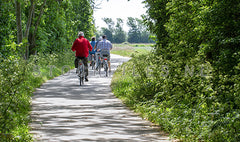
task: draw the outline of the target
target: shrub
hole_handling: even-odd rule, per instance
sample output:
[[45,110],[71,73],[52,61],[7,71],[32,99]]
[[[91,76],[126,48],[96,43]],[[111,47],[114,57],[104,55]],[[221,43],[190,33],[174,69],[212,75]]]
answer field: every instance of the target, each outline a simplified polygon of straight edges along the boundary
[[[170,133],[173,138],[178,138],[184,141],[240,141],[240,125],[239,120],[240,116],[239,89],[239,74],[231,76],[221,75],[217,76],[213,73],[213,69],[210,63],[203,63],[200,57],[197,57],[188,62],[164,60],[161,56],[156,56],[153,54],[144,55],[134,56],[129,63],[123,64],[122,66],[115,75],[117,76],[122,75],[118,79],[114,78],[112,85],[114,93],[131,107],[137,111],[142,113],[142,116],[160,125],[166,131]],[[239,65],[235,67],[235,72],[239,72]]]
[[72,52],[67,52],[63,54],[41,54],[33,56],[27,61],[17,57],[18,56],[12,56],[7,59],[1,58],[0,71],[0,106],[0,137],[1,141],[31,141],[31,137],[29,133],[29,128],[28,124],[31,120],[29,116],[31,110],[30,105],[32,92],[44,82],[48,79],[50,79],[63,73],[62,68],[64,65],[68,65],[69,69],[73,68],[74,56]]

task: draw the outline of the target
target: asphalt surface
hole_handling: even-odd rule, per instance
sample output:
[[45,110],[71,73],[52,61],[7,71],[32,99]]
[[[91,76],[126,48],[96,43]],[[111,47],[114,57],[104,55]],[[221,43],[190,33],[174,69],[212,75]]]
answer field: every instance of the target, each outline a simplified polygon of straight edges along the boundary
[[87,142],[91,141],[108,142],[156,142],[166,142],[170,141],[166,135],[159,131],[158,127],[145,120],[144,120],[135,113],[127,108],[119,99],[115,97],[111,91],[110,85],[113,72],[120,64],[129,60],[129,58],[123,57],[116,55],[111,55],[111,59],[112,73],[109,77],[104,77],[104,72],[102,71],[100,75],[89,68],[89,82],[85,82],[84,86],[79,86],[79,81],[74,70],[48,81],[36,90],[32,99],[32,111],[31,116],[33,121],[30,125],[32,129],[31,133],[33,134],[35,141],[50,142],[58,142],[62,141],[71,142]]

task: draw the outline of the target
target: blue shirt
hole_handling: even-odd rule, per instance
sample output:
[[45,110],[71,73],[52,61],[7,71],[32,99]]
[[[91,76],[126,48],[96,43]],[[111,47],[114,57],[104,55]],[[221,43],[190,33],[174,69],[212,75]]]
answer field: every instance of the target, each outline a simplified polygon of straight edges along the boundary
[[94,50],[94,49],[96,42],[97,41],[91,41],[90,43],[92,47],[92,51],[89,51],[89,54],[95,54],[96,50]]

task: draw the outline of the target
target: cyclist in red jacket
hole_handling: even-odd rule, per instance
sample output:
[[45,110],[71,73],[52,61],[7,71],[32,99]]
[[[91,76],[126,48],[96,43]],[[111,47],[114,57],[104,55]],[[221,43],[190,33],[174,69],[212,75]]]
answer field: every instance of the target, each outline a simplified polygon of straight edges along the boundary
[[85,81],[88,81],[88,58],[87,58],[89,54],[89,51],[92,51],[92,47],[89,41],[85,38],[84,37],[84,33],[80,31],[78,34],[79,37],[75,40],[73,44],[71,49],[73,50],[71,51],[76,51],[75,57],[76,55],[75,64],[75,68],[78,68],[78,63],[81,58],[82,60],[84,65],[85,75]]

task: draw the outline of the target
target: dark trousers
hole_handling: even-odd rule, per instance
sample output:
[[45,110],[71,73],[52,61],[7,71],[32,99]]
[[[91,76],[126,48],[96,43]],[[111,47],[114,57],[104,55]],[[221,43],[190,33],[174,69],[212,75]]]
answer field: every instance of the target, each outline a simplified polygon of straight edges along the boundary
[[75,62],[75,68],[78,68],[78,63],[80,59],[82,60],[84,65],[85,77],[89,76],[88,75],[88,58],[86,57],[76,57]]

